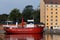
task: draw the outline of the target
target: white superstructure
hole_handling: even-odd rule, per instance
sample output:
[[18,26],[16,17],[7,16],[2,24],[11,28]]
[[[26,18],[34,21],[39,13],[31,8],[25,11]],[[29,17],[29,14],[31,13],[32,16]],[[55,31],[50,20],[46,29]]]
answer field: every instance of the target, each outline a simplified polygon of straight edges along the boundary
[[29,28],[34,27],[34,20],[27,20],[26,28]]
[[16,22],[16,25],[10,25],[8,24],[12,22],[8,21],[7,20],[7,25],[3,25],[3,27],[7,27],[14,28],[18,28],[18,22]]

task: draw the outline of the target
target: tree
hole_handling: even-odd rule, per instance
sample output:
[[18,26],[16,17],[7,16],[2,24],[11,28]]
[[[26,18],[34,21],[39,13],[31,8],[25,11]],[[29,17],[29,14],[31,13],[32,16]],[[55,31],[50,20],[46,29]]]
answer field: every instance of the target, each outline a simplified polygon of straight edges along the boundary
[[6,21],[8,16],[7,14],[3,14],[1,15],[0,16],[0,20],[2,21]]
[[22,17],[23,16],[25,21],[26,21],[31,18],[33,17],[31,16],[33,11],[33,6],[31,5],[27,5],[24,9],[22,13]]
[[34,18],[35,23],[39,23],[40,21],[40,10],[38,9],[36,10],[34,10],[32,15]]
[[0,15],[0,24],[5,23],[3,22],[7,21],[8,15],[7,14],[4,14]]
[[21,14],[19,10],[20,9],[14,8],[15,9],[11,10],[9,17],[9,20],[14,21],[14,22],[19,21],[20,23],[21,18]]

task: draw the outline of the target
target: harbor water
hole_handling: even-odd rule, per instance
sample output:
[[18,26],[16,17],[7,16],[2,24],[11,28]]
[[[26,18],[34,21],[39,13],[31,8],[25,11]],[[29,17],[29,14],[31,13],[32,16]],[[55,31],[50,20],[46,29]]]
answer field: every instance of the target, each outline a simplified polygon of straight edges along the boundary
[[60,40],[60,35],[54,34],[0,34],[0,40]]

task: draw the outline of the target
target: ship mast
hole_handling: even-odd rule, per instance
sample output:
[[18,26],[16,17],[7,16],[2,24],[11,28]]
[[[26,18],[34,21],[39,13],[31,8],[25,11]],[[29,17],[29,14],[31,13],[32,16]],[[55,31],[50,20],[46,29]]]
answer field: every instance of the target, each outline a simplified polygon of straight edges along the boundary
[[22,16],[22,28],[24,25],[24,20]]

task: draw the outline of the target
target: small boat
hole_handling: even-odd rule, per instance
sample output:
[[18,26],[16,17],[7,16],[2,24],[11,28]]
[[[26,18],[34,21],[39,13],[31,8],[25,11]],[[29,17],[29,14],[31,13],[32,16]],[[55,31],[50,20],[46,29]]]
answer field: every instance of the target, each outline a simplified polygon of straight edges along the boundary
[[6,32],[7,33],[42,33],[44,29],[44,25],[43,24],[41,25],[36,25],[34,24],[34,20],[30,19],[32,20],[27,20],[27,24],[25,26],[24,24],[23,17],[22,20],[22,27],[20,29],[18,26],[18,22],[16,22],[16,25],[8,25],[8,22],[7,25],[3,25],[4,29]]

